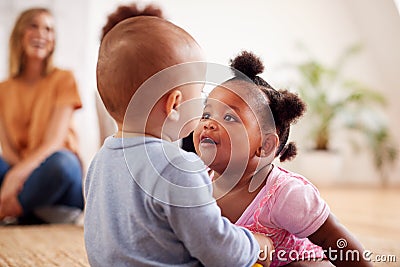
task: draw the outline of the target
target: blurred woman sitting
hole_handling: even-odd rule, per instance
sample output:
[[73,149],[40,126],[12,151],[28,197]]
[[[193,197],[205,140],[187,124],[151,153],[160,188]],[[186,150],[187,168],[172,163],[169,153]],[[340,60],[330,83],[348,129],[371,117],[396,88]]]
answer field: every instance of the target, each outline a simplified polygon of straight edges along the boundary
[[2,150],[0,157],[0,221],[6,218],[18,218],[18,223],[32,223],[43,222],[43,211],[50,207],[57,206],[79,210],[83,210],[82,181],[82,168],[78,153],[77,137],[72,126],[73,111],[82,107],[74,76],[70,71],[62,70],[53,66],[52,59],[55,46],[54,19],[49,10],[42,8],[35,8],[24,11],[17,20],[11,34],[9,45],[9,78],[0,84],[0,142]]

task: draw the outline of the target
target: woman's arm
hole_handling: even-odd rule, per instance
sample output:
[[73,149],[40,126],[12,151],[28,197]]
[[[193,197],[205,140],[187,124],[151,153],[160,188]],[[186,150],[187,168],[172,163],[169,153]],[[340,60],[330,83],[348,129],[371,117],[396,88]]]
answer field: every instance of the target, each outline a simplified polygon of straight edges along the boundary
[[323,248],[326,256],[336,266],[344,266],[348,267],[353,266],[371,266],[373,265],[364,258],[364,249],[358,240],[341,224],[336,219],[332,213],[329,216],[322,226],[314,233],[309,236],[309,240]]
[[53,114],[50,120],[44,137],[41,145],[32,153],[27,157],[21,161],[20,165],[24,165],[30,167],[32,171],[42,162],[53,153],[62,148],[66,137],[68,133],[68,129],[71,121],[74,110],[73,106],[59,106],[54,108]]
[[18,163],[20,159],[18,154],[16,151],[13,147],[7,135],[3,122],[2,121],[0,117],[0,143],[2,151],[2,156],[7,163],[11,165],[14,165]]
[[18,163],[11,168],[6,175],[1,188],[0,195],[0,213],[4,216],[18,216],[22,211],[15,205],[17,196],[22,189],[25,182],[34,169],[38,167],[41,163],[44,160],[53,153],[62,148],[64,142],[67,134],[69,125],[74,109],[72,106],[61,106],[55,108],[52,116],[49,122],[45,137],[41,146],[29,156]]

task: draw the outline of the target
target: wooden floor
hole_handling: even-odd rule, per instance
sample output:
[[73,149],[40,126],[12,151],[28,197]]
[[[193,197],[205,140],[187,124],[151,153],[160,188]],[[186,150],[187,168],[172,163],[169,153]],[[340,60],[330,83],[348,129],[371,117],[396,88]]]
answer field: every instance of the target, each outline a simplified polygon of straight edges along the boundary
[[[400,189],[385,189],[361,188],[355,189],[335,188],[333,189],[321,189],[321,194],[330,206],[332,211],[345,226],[354,233],[367,249],[372,252],[372,259],[379,257],[386,260],[395,257],[397,262],[375,262],[374,266],[400,266]],[[0,267],[49,266],[89,266],[87,260],[84,248],[83,235],[83,230],[82,226],[62,225],[49,225],[51,226],[11,227],[0,227]]]
[[[400,188],[394,189],[377,189],[365,188],[351,189],[339,188],[333,189],[320,189],[321,195],[328,203],[332,211],[340,221],[344,225],[361,241],[366,249],[372,252],[371,259],[375,260],[374,266],[400,266]],[[377,262],[381,259],[384,260],[389,261],[389,257],[397,262]]]
[[0,267],[34,267],[71,266],[84,267],[89,266],[84,248],[83,233],[83,227],[72,225],[41,225],[37,226],[8,226],[0,227]]

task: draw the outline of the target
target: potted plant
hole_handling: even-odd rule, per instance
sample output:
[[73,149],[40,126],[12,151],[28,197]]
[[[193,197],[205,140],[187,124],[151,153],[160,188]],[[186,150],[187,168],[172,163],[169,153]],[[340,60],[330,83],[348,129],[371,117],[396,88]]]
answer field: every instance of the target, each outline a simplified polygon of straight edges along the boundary
[[[326,65],[315,59],[310,57],[309,59],[294,66],[299,78],[295,86],[300,95],[307,105],[307,112],[311,122],[308,136],[312,137],[313,150],[322,151],[328,151],[331,149],[330,145],[333,129],[338,127],[360,133],[371,153],[372,153],[373,163],[380,175],[383,183],[387,181],[386,173],[389,166],[393,164],[397,157],[397,152],[389,133],[386,123],[377,116],[381,113],[375,108],[382,107],[385,103],[385,99],[383,95],[369,88],[360,82],[346,78],[342,72],[348,60],[361,51],[361,45],[353,45],[345,50],[332,67]],[[371,118],[377,118],[374,123],[370,123]]]

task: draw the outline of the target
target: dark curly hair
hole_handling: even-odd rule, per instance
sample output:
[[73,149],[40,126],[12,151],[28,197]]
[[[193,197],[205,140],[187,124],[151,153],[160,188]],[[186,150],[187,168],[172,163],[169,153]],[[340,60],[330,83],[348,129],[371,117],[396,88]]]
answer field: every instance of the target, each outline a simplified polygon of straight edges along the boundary
[[162,10],[156,6],[151,4],[146,6],[141,10],[136,3],[132,3],[127,5],[121,5],[112,13],[108,16],[106,24],[103,26],[100,40],[103,40],[104,36],[117,24],[125,19],[134,17],[139,16],[153,16],[161,18],[164,18]]
[[[297,94],[292,93],[287,90],[275,90],[274,88],[258,75],[264,71],[264,66],[260,58],[248,51],[243,51],[236,57],[230,61],[230,66],[244,74],[259,87],[259,88],[267,97],[269,101],[269,108],[273,116],[277,133],[279,137],[279,146],[277,151],[275,157],[279,157],[280,161],[291,160],[297,155],[297,149],[294,142],[287,143],[289,136],[291,124],[295,123],[304,113],[306,109],[305,103],[301,100]],[[235,74],[234,79],[247,80],[242,76]]]

